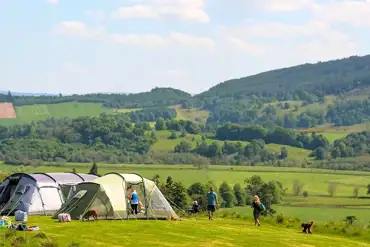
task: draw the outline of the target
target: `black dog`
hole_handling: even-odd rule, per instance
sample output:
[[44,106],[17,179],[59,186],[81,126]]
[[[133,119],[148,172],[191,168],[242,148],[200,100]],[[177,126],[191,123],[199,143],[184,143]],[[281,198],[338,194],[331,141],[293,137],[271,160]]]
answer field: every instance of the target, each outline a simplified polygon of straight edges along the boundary
[[312,234],[312,227],[314,223],[314,221],[309,222],[311,223],[302,223],[301,226],[303,229],[303,231],[301,232],[306,233]]

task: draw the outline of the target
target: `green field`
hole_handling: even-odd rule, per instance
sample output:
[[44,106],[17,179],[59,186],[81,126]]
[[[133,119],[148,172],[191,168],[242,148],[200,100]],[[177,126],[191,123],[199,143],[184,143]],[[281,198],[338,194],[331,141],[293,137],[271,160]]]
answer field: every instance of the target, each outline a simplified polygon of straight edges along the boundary
[[[253,227],[251,218],[252,212],[250,207],[237,207],[229,209],[221,209],[216,219],[212,222],[206,221],[203,217],[195,219],[187,218],[179,222],[157,221],[115,221],[81,222],[75,221],[64,224],[58,223],[47,217],[30,217],[30,225],[38,225],[50,237],[60,244],[59,246],[66,246],[73,241],[80,243],[80,246],[125,246],[134,244],[133,236],[139,245],[146,244],[153,246],[193,246],[195,242],[200,246],[245,246],[250,244],[254,241],[258,241],[259,246],[369,246],[359,240],[349,240],[343,236],[322,235],[327,230],[319,228],[321,233],[308,236],[299,233],[299,226],[296,222],[293,228],[279,227],[270,224],[271,219],[263,219],[262,227]],[[302,221],[314,220],[322,225],[329,221],[340,223],[346,216],[353,215],[358,218],[356,225],[367,225],[370,220],[370,197],[366,197],[366,187],[370,182],[370,173],[353,171],[335,171],[319,169],[296,168],[260,167],[247,167],[213,166],[206,170],[199,170],[190,165],[120,165],[98,164],[100,175],[113,171],[121,173],[138,173],[145,177],[150,178],[157,174],[164,180],[170,175],[176,181],[181,181],[186,187],[195,182],[213,181],[218,185],[224,181],[232,185],[236,183],[244,184],[244,180],[254,175],[260,176],[264,181],[275,180],[280,181],[287,190],[287,194],[281,204],[274,206],[278,213],[288,217],[297,217]],[[49,166],[37,167],[17,167],[1,164],[0,170],[7,173],[16,172],[68,172],[74,168],[79,172],[87,173],[92,164],[76,164],[71,163],[56,167]],[[310,194],[307,198],[291,195],[292,183],[295,179],[304,182],[304,189]],[[220,219],[222,213],[235,213],[245,220]],[[329,197],[327,190],[329,182],[337,184],[337,192],[333,197]],[[359,188],[359,195],[364,198],[352,198],[354,187]],[[35,233],[26,233],[29,239]],[[288,241],[279,241],[285,236]],[[212,242],[207,241],[208,237],[212,237]],[[269,238],[262,238],[265,234]]]
[[[188,134],[184,137],[180,137],[181,133],[177,132],[178,139],[168,139],[171,133],[170,131],[158,131],[156,132],[158,140],[152,147],[153,150],[158,151],[173,151],[176,145],[177,145],[182,141],[186,141],[190,143],[194,147],[196,146],[197,142],[201,142],[203,138],[199,135]],[[309,150],[289,146],[285,146],[288,151],[288,160],[301,160],[308,159],[308,155],[312,152]],[[276,153],[280,153],[280,151],[283,145],[273,144],[267,144],[266,147],[269,151]],[[210,144],[215,141],[222,145],[225,142],[211,139],[206,139],[206,143]],[[240,142],[245,145],[249,142]],[[234,140],[230,142],[235,142]]]
[[[29,245],[21,245],[24,246],[58,246],[97,246],[152,246],[150,247],[177,246],[190,247],[194,246],[205,247],[221,247],[228,246],[232,247],[247,246],[276,247],[307,246],[331,246],[356,247],[361,246],[365,247],[370,246],[369,242],[365,241],[360,238],[351,238],[335,235],[327,235],[316,233],[309,235],[301,234],[298,224],[293,228],[284,228],[262,223],[261,227],[255,227],[250,220],[224,219],[217,218],[211,222],[203,218],[199,219],[187,219],[175,222],[171,221],[106,221],[102,220],[95,222],[86,222],[74,221],[67,223],[59,223],[47,217],[30,217],[29,221],[29,225],[37,225],[46,235],[48,239],[42,239],[36,236],[37,232],[18,232],[17,236],[28,240]],[[5,240],[9,243],[14,242],[15,237]]]
[[[370,221],[370,216],[367,212],[370,205],[370,197],[366,198],[352,198],[354,188],[359,188],[359,197],[366,197],[366,187],[370,182],[370,173],[349,171],[335,171],[316,169],[299,168],[247,167],[213,166],[206,170],[198,170],[189,165],[117,165],[99,164],[99,174],[104,174],[109,172],[130,173],[134,172],[151,179],[157,173],[163,181],[167,176],[171,176],[175,181],[181,181],[187,187],[196,182],[203,181],[203,182],[212,181],[219,186],[224,180],[233,186],[236,183],[244,184],[244,180],[254,175],[260,176],[264,181],[275,180],[280,181],[287,190],[287,193],[282,204],[278,206],[278,210],[289,216],[310,218],[313,217],[317,220],[343,219],[346,215],[356,215],[361,221],[366,223]],[[67,164],[66,166],[52,167],[45,166],[36,168],[30,167],[25,167],[23,171],[27,173],[38,172],[66,172],[71,171],[74,167],[78,172],[87,173],[92,164]],[[304,184],[304,190],[308,191],[308,197],[298,196],[292,196],[292,184],[294,180],[301,180]],[[332,197],[328,197],[328,187],[329,183],[333,183],[337,184],[336,194]],[[14,166],[4,165],[0,165],[1,170],[8,173],[19,172],[22,170],[14,170]],[[241,208],[249,213],[249,208]]]
[[176,110],[177,114],[176,119],[179,120],[186,120],[202,122],[206,122],[207,119],[209,115],[209,112],[205,110],[203,110],[196,108],[186,109],[182,109],[181,106],[177,105],[179,106],[173,106],[172,108]]
[[11,124],[17,124],[28,123],[34,121],[45,120],[49,118],[61,118],[65,117],[74,118],[82,116],[98,116],[102,113],[113,113],[112,109],[105,108],[102,104],[94,103],[87,103],[71,102],[67,102],[69,103],[51,104],[29,105],[25,106],[15,107],[17,118],[13,119],[0,119],[0,124],[10,125]]

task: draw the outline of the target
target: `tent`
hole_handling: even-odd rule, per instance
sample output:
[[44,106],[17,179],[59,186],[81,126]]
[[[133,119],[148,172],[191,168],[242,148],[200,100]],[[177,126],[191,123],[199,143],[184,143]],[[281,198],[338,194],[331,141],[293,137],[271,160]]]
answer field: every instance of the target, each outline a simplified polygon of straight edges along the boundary
[[[76,185],[76,190],[73,195],[61,208],[53,217],[54,219],[58,218],[58,214],[63,213],[69,213],[72,219],[82,219],[85,214],[91,210],[95,210],[98,215],[98,219],[165,219],[169,218],[174,219],[178,219],[178,217],[164,196],[153,181],[144,178],[137,174],[127,174],[109,173],[105,175],[89,182],[83,182]],[[141,205],[139,208],[139,213],[136,215],[131,212],[131,208],[128,201],[128,189],[131,187],[135,188],[138,194]]]
[[71,189],[71,187],[81,182],[89,181],[98,177],[94,175],[71,173],[67,173],[35,173],[31,174],[19,173],[13,174],[6,178],[0,187],[0,195],[1,215],[7,214],[8,216],[18,210],[26,211],[30,215],[46,215],[55,213],[65,201]]

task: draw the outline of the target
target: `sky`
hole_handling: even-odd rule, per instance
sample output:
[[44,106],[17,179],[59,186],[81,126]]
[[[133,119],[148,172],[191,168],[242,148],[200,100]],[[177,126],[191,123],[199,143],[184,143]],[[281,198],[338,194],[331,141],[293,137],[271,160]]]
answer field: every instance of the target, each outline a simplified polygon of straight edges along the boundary
[[269,70],[305,63],[311,63],[370,53],[370,0],[106,0],[0,0],[0,90],[10,90],[14,92],[60,93],[67,94],[76,93],[81,94],[99,92],[132,93],[148,91],[155,87],[173,87],[194,94],[204,91],[217,84],[230,79],[243,77]]

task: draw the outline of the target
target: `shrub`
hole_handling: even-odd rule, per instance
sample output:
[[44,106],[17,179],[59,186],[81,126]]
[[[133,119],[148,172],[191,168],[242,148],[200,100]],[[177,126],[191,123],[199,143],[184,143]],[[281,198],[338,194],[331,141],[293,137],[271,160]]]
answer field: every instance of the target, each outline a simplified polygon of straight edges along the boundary
[[329,183],[328,188],[328,193],[330,197],[333,197],[334,196],[336,192],[337,184],[333,183]]
[[306,191],[304,191],[302,195],[305,197],[308,197],[308,192]]
[[359,188],[357,187],[355,187],[353,191],[353,197],[356,198],[358,197],[359,192]]
[[284,214],[278,214],[276,217],[276,223],[279,224],[284,224],[285,220],[284,216],[282,215]]
[[300,195],[303,189],[304,185],[305,184],[300,181],[296,180],[294,180],[293,183],[293,187],[292,189],[293,195],[297,196]]

